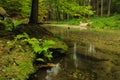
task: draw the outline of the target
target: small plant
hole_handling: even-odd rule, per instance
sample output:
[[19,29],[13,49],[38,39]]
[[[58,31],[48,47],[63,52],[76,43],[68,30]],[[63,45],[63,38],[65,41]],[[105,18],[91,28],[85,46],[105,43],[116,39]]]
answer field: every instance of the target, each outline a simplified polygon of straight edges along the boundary
[[3,21],[0,20],[0,23],[3,23],[5,27],[5,30],[10,31],[11,31],[18,26],[24,22],[21,20],[17,20],[13,22],[11,18],[7,18]]
[[[56,43],[55,42],[51,40],[45,40],[34,38],[30,38],[28,34],[27,33],[23,33],[23,34],[18,35],[15,37],[15,41],[22,39],[22,41],[27,42],[30,46],[31,44],[31,46],[33,49],[34,53],[38,55],[43,54],[45,58],[46,57],[49,61],[50,60],[53,58],[52,53],[53,52],[51,52],[47,49],[52,48],[52,45]],[[42,58],[38,58],[35,60],[39,61],[43,61],[44,63],[44,59]]]

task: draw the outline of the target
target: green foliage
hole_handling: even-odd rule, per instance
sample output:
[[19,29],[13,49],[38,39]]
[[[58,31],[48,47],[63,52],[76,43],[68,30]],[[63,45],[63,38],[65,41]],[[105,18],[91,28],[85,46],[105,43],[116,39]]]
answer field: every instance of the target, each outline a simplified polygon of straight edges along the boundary
[[6,12],[12,16],[20,15],[21,9],[22,4],[20,0],[16,1],[18,0],[1,0],[0,5],[1,3],[2,7],[3,7],[8,11]]
[[[25,52],[20,52],[19,50],[19,54],[17,51],[16,53],[16,49],[13,51],[8,52],[11,54],[3,55],[1,56],[0,61],[1,61],[0,63],[1,69],[0,76],[0,80],[12,80],[10,79],[17,80],[25,80],[29,78],[29,74],[31,74],[35,72],[35,70],[33,66],[33,62],[34,58],[35,55],[29,51]],[[8,48],[7,46],[6,48]]]
[[45,54],[43,55],[49,59],[47,60],[51,60],[52,56],[52,52],[49,52],[48,49],[53,47],[51,46],[56,43],[55,42],[51,40],[44,40],[42,44],[42,52]]
[[21,15],[23,18],[27,18],[30,17],[30,13],[31,9],[30,10],[31,6],[31,0],[26,0],[22,1],[21,14]]
[[10,31],[11,31],[15,28],[19,26],[19,25],[23,23],[23,21],[21,20],[17,20],[13,22],[11,19],[12,18],[6,18],[4,21],[0,20],[0,23],[3,23],[5,27],[5,30]]
[[[43,54],[45,58],[47,58],[49,60],[53,59],[52,58],[52,52],[51,52],[47,49],[52,48],[52,45],[56,43],[55,42],[51,40],[43,40],[35,38],[30,38],[28,34],[24,33],[19,35],[18,34],[15,38],[15,41],[22,39],[23,41],[28,43],[30,46],[31,44],[31,46],[33,49],[34,53],[38,55]],[[35,59],[39,61],[44,61],[44,59],[43,59],[39,57],[40,58]]]
[[116,16],[106,17],[101,17],[91,18],[92,24],[90,26],[93,28],[108,29],[120,29],[120,24],[119,26],[120,22],[120,15],[114,15]]
[[63,21],[53,22],[55,24],[64,24],[75,25],[79,25],[80,23],[80,19],[73,19],[69,20]]
[[21,20],[17,20],[13,22],[14,26],[14,28],[15,28],[23,23],[23,21]]
[[39,5],[38,14],[38,22],[42,23],[43,22],[45,17],[46,17],[47,11],[47,9],[45,5],[45,1],[43,0],[39,0],[39,3],[38,7]]
[[23,34],[18,35],[13,39],[16,41],[20,39],[24,39],[22,38],[26,39],[25,38],[29,39],[29,35],[27,33],[23,33]]
[[11,16],[20,16],[26,18],[24,17],[29,17],[30,16],[30,12],[31,8],[30,10],[31,4],[31,0],[0,0],[0,5],[6,9],[7,13]]
[[57,20],[55,19],[63,20],[67,18],[67,19],[72,18],[73,18],[76,13],[79,17],[85,16],[83,17],[87,16],[95,14],[94,13],[94,11],[92,11],[92,7],[90,6],[86,6],[88,5],[84,6],[79,4],[80,3],[74,0],[58,0],[48,1],[46,0],[46,5],[48,9],[49,13],[48,14],[49,16],[47,17],[52,17],[50,18]]
[[0,23],[4,24],[5,30],[12,31],[13,27],[12,21],[10,19],[6,19],[3,21],[4,20],[0,20]]
[[83,22],[84,22],[88,20],[89,19],[83,17],[79,19],[74,19],[62,21],[54,22],[52,23],[57,24],[64,24],[75,25],[79,25],[81,20]]

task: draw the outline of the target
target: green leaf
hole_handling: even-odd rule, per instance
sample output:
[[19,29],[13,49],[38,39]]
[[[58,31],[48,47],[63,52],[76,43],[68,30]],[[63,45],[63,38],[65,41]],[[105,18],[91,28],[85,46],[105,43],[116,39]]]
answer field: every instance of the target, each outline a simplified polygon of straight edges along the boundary
[[49,58],[47,59],[50,60],[54,57],[50,54],[45,57]]
[[40,58],[35,59],[38,61],[44,62],[44,59]]
[[40,44],[34,44],[33,48],[35,53],[39,53],[39,54],[44,50],[38,45]]
[[29,39],[29,35],[26,33],[21,34],[18,35],[13,39],[18,40],[24,38]]
[[46,47],[51,48],[52,46],[53,44],[54,46],[55,42],[51,40],[44,40],[43,45],[43,47]]

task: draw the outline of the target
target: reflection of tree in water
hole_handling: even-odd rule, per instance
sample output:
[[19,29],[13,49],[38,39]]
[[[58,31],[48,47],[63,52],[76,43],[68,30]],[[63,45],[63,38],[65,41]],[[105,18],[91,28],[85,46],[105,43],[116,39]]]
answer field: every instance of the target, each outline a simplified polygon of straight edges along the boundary
[[45,78],[47,79],[45,80],[54,80],[52,78],[57,75],[60,69],[60,64],[58,63],[59,64],[55,64],[57,65],[53,67],[49,70],[47,70],[47,74]]

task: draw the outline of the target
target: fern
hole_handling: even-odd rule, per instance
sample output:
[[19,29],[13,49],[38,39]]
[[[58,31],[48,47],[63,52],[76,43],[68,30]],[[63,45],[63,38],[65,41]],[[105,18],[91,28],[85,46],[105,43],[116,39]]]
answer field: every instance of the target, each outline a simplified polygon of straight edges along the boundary
[[15,37],[14,38],[15,42],[16,41],[20,39],[27,38],[25,39],[30,39],[28,34],[26,33],[22,33],[24,34],[20,34]]
[[[28,34],[26,33],[22,33],[24,34],[17,35],[14,39],[16,43],[17,40],[21,40],[28,43],[30,45],[31,45],[32,48],[35,54],[39,54],[38,55],[42,53],[44,56],[45,57],[49,60],[51,60],[53,58],[52,54],[53,53],[49,51],[49,48],[52,48],[52,45],[56,43],[55,42],[51,40],[40,40],[36,38],[30,38]],[[35,60],[40,61],[45,61],[41,58],[38,58]]]

